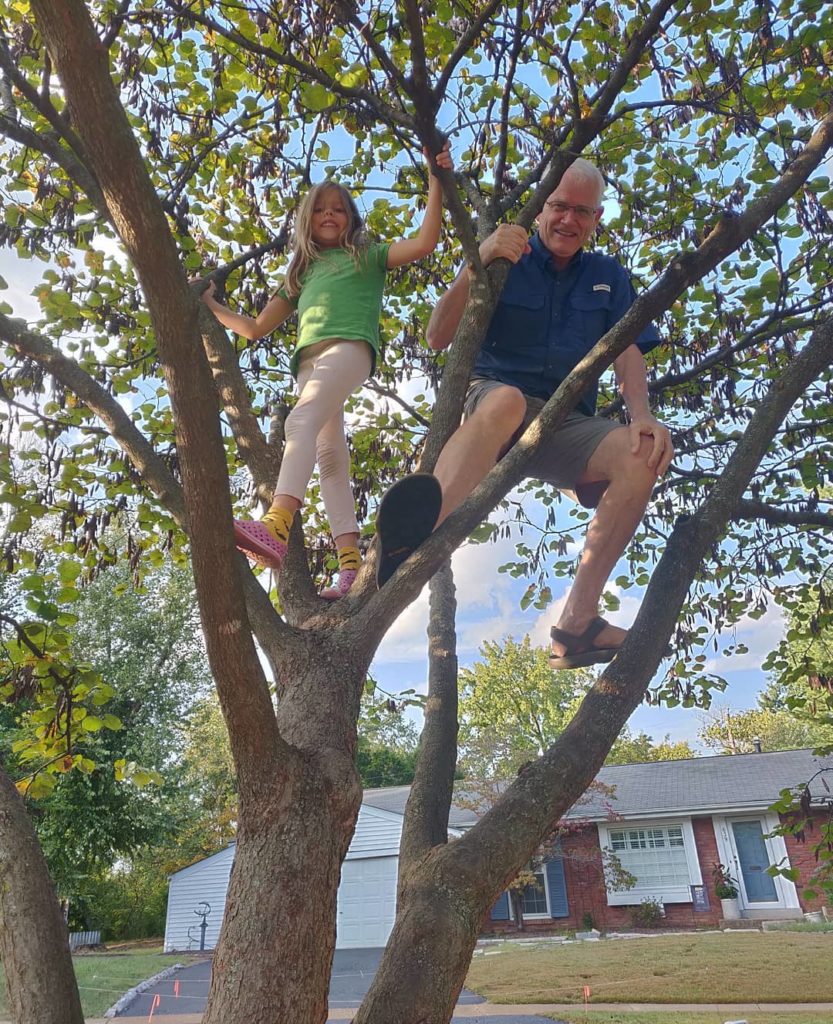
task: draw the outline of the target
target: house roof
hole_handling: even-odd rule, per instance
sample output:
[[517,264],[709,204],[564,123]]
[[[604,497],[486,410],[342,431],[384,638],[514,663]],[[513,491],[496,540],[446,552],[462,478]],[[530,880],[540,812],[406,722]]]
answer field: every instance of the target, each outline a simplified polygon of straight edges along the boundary
[[[405,806],[410,792],[410,785],[373,789],[368,789],[364,791],[362,802],[372,807],[404,815]],[[472,810],[458,807],[452,804],[449,815],[449,828],[465,828],[475,824],[479,816]]]
[[[818,758],[808,749],[715,756],[604,767],[596,780],[613,790],[613,794],[591,792],[589,800],[575,805],[566,815],[567,819],[605,820],[612,814],[632,818],[664,814],[695,814],[746,809],[765,809],[775,802],[782,790],[807,782],[822,766],[833,770],[833,757]],[[373,807],[404,815],[410,786],[365,790],[362,802]],[[471,827],[479,818],[474,811],[451,805],[449,827]],[[828,782],[832,791],[826,790],[820,777],[814,780],[810,790],[816,799],[833,800],[833,776]]]

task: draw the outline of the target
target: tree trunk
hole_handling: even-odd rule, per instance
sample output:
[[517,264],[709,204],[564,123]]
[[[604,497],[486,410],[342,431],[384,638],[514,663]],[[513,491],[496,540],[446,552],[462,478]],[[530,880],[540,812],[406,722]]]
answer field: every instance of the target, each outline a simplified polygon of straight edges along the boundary
[[302,1021],[306,1024],[323,1024],[327,1017],[327,998],[336,934],[336,896],[342,862],[351,838],[360,801],[360,789],[356,784],[348,801],[331,790],[316,771],[313,777],[294,779],[279,798],[285,810],[279,822],[240,831],[221,935],[214,958],[211,988],[203,1024],[272,1024],[276,1021]]
[[84,1020],[68,942],[67,929],[40,846],[20,796],[5,771],[0,768],[0,957],[4,969],[9,1012],[14,1024],[83,1024]]
[[[466,975],[482,922],[479,906],[489,881],[467,872],[468,877],[454,878],[442,853],[448,847],[440,847],[407,873],[400,869],[399,906],[395,927],[372,985],[352,1024],[446,1024],[450,1021]],[[438,939],[442,950],[438,956]]]

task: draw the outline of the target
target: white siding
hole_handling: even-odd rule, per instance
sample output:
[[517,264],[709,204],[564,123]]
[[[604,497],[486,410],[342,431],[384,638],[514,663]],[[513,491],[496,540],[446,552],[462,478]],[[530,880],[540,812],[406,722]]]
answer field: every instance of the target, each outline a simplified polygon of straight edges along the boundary
[[[164,948],[165,952],[193,949],[199,949],[201,918],[194,913],[202,901],[207,901],[212,908],[207,920],[205,947],[210,950],[215,947],[220,931],[235,848],[233,844],[224,850],[174,874],[170,879]],[[191,931],[190,940],[188,933],[190,927]]]
[[403,819],[401,815],[362,805],[360,809],[355,832],[346,856],[347,860],[372,857],[398,856],[402,829]]
[[[200,919],[194,912],[204,899],[211,905],[211,913],[207,920],[206,949],[214,949],[219,935],[235,848],[233,844],[226,849],[171,876],[170,884],[164,948],[166,952],[199,948],[200,934]],[[359,935],[373,936],[389,932],[395,908],[395,882],[403,819],[401,815],[363,805],[360,809],[356,829],[347,854],[347,860],[354,861],[371,858],[390,858],[390,863],[383,865],[378,863],[374,866],[382,881],[376,898],[369,902],[367,929],[351,915],[346,930],[354,944]],[[378,905],[380,899],[391,905],[386,912]],[[345,873],[351,886],[355,874]],[[191,931],[190,946],[188,932],[190,927]]]

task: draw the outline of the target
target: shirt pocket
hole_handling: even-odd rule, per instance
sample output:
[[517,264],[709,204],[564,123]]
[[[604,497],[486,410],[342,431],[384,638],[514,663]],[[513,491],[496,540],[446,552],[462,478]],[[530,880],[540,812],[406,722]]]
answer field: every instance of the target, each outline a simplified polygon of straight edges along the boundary
[[565,320],[563,327],[563,335],[567,348],[584,353],[590,350],[611,326],[610,322],[612,297],[610,292],[604,290],[576,292],[570,296],[564,310]]
[[545,294],[524,292],[520,289],[504,290],[498,303],[488,331],[484,348],[515,353],[537,353],[542,361],[546,343],[545,305],[546,298]]

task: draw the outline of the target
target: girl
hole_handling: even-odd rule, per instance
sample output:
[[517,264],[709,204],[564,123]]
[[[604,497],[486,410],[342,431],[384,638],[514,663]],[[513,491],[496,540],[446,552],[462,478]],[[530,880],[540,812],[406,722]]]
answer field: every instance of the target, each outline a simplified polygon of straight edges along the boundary
[[[360,565],[359,533],[349,475],[349,456],[344,430],[344,402],[373,371],[379,347],[379,324],[385,271],[419,260],[433,251],[439,240],[442,215],[442,192],[440,182],[432,173],[423,223],[416,237],[382,245],[368,240],[355,202],[343,186],[327,181],[313,187],[300,205],[296,218],[294,250],[284,284],[256,318],[234,313],[215,299],[213,281],[201,296],[221,324],[252,341],[271,333],[298,309],[297,343],[289,366],[298,380],[299,398],[285,425],[285,449],[272,505],[261,521],[234,521],[236,545],[252,560],[278,570],[286,553],[292,518],[301,506],[317,457],[321,492],[339,560],[339,583],[320,594],[330,600],[348,593]],[[453,168],[448,142],[436,158],[438,168]]]

